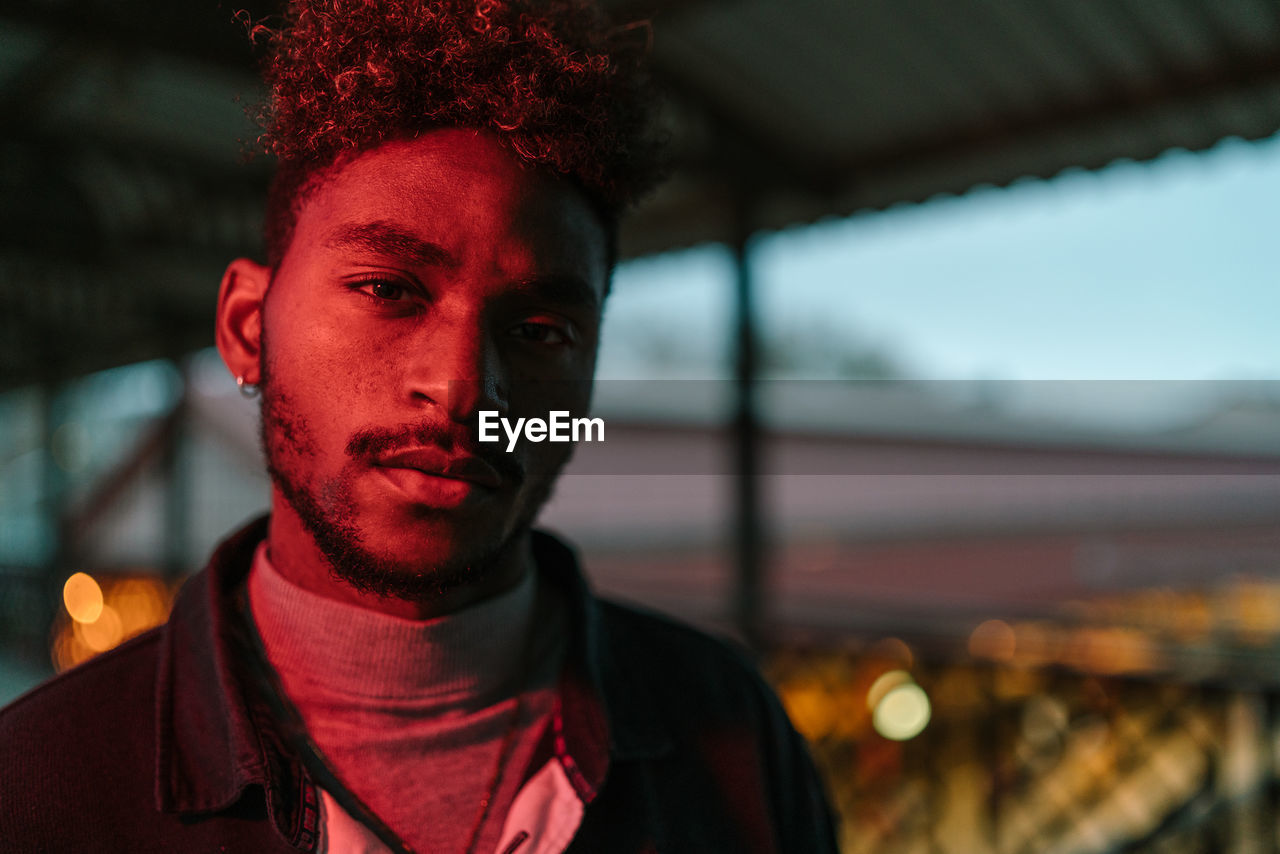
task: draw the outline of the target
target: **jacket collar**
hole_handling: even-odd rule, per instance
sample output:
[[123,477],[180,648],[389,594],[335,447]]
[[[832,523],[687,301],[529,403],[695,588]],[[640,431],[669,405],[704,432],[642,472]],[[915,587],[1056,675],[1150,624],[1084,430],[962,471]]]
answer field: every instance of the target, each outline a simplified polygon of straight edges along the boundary
[[163,632],[157,679],[156,735],[157,739],[156,797],[159,810],[184,813],[221,811],[236,802],[247,785],[266,783],[264,758],[251,724],[241,678],[231,661],[232,637],[230,596],[247,573],[252,550],[267,531],[265,518],[246,527],[219,546],[206,570],[190,579],[181,590]]
[[[304,830],[307,798],[298,796],[303,777],[299,763],[289,760],[263,704],[254,699],[250,680],[237,658],[243,654],[235,600],[246,579],[256,545],[266,536],[268,519],[263,516],[220,544],[205,570],[190,579],[179,594],[162,636],[157,682],[155,800],[160,811],[188,814],[218,812],[234,806],[250,786],[260,786],[280,828],[293,837]],[[617,640],[610,637],[599,600],[590,591],[572,549],[547,533],[534,532],[532,543],[537,571],[567,597],[574,634],[561,684],[563,751],[558,750],[582,799],[589,802],[604,781],[611,758],[623,760],[657,757],[671,748],[671,740],[653,708],[643,681],[625,672]]]

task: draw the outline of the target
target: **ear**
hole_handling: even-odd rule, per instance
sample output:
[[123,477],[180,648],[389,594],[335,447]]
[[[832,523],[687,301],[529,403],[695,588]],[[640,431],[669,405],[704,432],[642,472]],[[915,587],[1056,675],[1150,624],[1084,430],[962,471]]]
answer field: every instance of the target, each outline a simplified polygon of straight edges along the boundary
[[223,275],[218,298],[216,325],[216,344],[224,362],[234,377],[242,377],[246,383],[257,384],[261,379],[261,362],[262,310],[271,275],[270,268],[248,259],[240,258],[231,262]]

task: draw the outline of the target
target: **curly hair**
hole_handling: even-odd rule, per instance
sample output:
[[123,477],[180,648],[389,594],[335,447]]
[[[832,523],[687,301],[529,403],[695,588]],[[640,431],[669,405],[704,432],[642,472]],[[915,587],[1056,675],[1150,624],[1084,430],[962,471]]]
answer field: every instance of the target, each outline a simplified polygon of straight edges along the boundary
[[325,171],[346,156],[435,127],[488,129],[523,160],[573,181],[601,215],[611,239],[619,213],[656,184],[663,171],[662,143],[656,131],[655,96],[640,62],[647,49],[647,26],[611,27],[587,0],[290,0],[282,28],[254,27],[250,37],[266,36],[270,46],[263,75],[272,92],[260,116],[265,128],[259,142],[279,159],[268,201],[264,228],[269,265],[277,266],[289,244],[301,203],[322,180]]

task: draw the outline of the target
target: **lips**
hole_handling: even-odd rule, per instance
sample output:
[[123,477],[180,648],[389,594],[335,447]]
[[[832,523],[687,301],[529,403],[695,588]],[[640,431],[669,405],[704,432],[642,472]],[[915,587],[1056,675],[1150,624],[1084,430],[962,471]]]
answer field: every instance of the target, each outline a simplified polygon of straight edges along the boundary
[[375,463],[379,467],[412,469],[429,475],[463,481],[490,489],[496,489],[502,485],[502,478],[494,468],[478,457],[452,455],[436,447],[420,447],[401,450],[378,458]]

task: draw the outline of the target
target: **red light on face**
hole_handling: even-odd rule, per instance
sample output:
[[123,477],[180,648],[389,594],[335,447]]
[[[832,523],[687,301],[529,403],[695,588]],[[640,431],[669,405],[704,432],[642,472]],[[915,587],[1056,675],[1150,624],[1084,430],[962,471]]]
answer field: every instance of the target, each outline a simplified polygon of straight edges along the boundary
[[493,495],[494,489],[484,487],[470,481],[438,475],[410,468],[398,467],[380,467],[376,470],[408,501],[422,506],[441,509],[450,509],[477,505]]
[[[394,597],[401,581],[467,574],[467,567],[493,565],[530,524],[571,450],[567,444],[523,442],[515,449],[479,444],[476,425],[481,410],[496,410],[513,417],[546,416],[549,409],[586,412],[607,275],[607,240],[598,215],[576,187],[528,168],[495,138],[485,133],[445,129],[375,147],[346,161],[302,204],[288,251],[263,289],[260,270],[246,266],[245,296],[225,295],[219,307],[223,341],[254,341],[261,322],[260,352],[223,351],[234,374],[261,377],[263,433],[274,484],[272,548],[297,554],[320,554],[350,585]],[[236,309],[256,300],[256,313]]]

